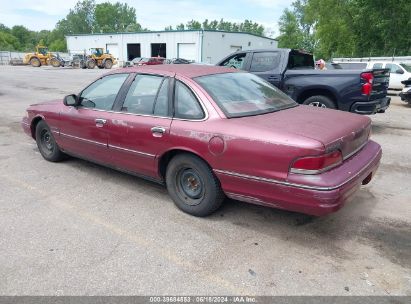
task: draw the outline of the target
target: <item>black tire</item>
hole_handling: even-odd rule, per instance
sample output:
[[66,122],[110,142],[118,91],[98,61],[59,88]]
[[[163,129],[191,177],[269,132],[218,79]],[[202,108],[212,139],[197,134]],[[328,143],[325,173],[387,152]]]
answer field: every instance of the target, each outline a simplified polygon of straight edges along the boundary
[[90,69],[94,69],[96,65],[96,62],[93,60],[88,60],[86,63],[87,68]]
[[333,109],[337,109],[336,105],[329,97],[322,95],[316,95],[308,98],[303,102],[303,104],[317,107]]
[[56,58],[52,58],[50,61],[50,64],[54,67],[59,67],[61,66],[61,62]]
[[45,121],[42,120],[37,123],[36,129],[36,140],[38,148],[43,158],[47,160],[52,162],[56,162],[60,161],[64,159],[65,155],[60,149],[57,144],[50,129]]
[[220,185],[219,181],[207,164],[199,158],[190,154],[179,154],[172,158],[167,167],[166,176],[166,183],[169,194],[178,208],[187,213],[192,215],[201,217],[209,215],[218,209],[221,205],[225,197]]
[[112,60],[108,59],[106,60],[105,60],[104,64],[104,68],[107,69],[111,69],[113,65],[113,64]]
[[34,57],[30,60],[30,65],[33,67],[39,67],[41,66],[41,62],[38,58]]

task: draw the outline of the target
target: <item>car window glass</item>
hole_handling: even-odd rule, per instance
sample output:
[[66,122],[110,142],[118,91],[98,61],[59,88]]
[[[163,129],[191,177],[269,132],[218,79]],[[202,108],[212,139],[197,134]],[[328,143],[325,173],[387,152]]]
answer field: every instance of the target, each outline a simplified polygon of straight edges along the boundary
[[240,53],[242,54],[237,54],[229,58],[223,62],[222,61],[221,66],[231,67],[233,68],[240,69],[244,69],[244,65],[245,61],[246,53]]
[[158,91],[163,80],[163,77],[159,76],[147,75],[137,75],[134,80],[127,94],[121,110],[125,112],[139,114],[153,114],[154,102],[156,98]]
[[374,63],[373,67],[374,69],[378,69],[382,68],[382,63]]
[[169,80],[165,79],[162,84],[156,99],[154,107],[154,115],[157,116],[161,116],[165,117],[168,116],[168,100],[169,84]]
[[83,107],[99,109],[106,110],[111,110],[117,95],[121,87],[129,74],[112,74],[104,77],[96,81],[89,86],[81,93],[80,98],[80,103]]
[[258,53],[254,53],[250,69],[251,72],[263,72],[267,71],[272,70],[278,65],[279,59],[279,53],[277,52],[260,52]]
[[386,68],[389,69],[390,69],[390,73],[396,73],[399,68],[400,70],[400,67],[398,65],[394,64],[386,64]]
[[204,113],[199,103],[194,95],[188,87],[183,84],[177,80],[175,90],[175,117],[185,119],[200,119],[204,118]]

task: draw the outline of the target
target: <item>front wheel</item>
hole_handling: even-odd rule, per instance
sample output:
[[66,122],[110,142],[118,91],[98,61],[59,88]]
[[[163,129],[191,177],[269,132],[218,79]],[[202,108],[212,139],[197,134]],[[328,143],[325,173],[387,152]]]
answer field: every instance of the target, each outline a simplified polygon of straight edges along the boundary
[[303,104],[312,106],[317,107],[324,108],[335,109],[337,108],[335,104],[329,97],[321,95],[316,95],[308,98],[303,102]]
[[109,59],[107,59],[104,63],[104,68],[107,69],[111,69],[113,65],[113,62]]
[[189,214],[200,217],[209,215],[218,209],[221,205],[225,197],[220,185],[220,183],[207,164],[199,158],[193,155],[187,154],[179,154],[172,159],[167,167],[166,176],[166,183],[169,194],[178,208]]
[[36,140],[38,148],[43,158],[49,161],[53,162],[57,162],[63,160],[65,155],[59,148],[56,142],[50,129],[45,121],[41,120],[36,127]]

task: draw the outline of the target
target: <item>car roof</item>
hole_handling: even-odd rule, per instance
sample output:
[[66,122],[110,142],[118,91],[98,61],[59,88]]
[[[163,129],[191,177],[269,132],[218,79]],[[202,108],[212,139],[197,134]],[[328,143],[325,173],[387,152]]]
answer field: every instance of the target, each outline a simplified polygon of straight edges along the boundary
[[242,72],[233,68],[229,68],[225,67],[204,65],[182,64],[162,64],[160,65],[136,66],[119,69],[111,73],[145,73],[162,74],[171,76],[176,75],[191,78],[208,75],[225,73]]

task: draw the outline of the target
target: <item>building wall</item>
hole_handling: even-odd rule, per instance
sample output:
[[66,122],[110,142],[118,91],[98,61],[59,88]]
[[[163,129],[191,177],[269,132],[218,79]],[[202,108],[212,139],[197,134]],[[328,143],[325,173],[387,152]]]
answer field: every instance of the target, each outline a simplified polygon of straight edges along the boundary
[[268,38],[256,36],[244,33],[236,33],[205,31],[172,31],[168,32],[163,31],[159,32],[135,33],[98,34],[67,36],[67,46],[70,53],[81,53],[85,50],[88,54],[90,48],[101,47],[106,48],[107,44],[110,44],[109,51],[121,62],[127,60],[127,43],[140,43],[141,57],[151,57],[151,43],[166,43],[167,58],[179,58],[178,54],[179,44],[190,44],[191,51],[188,53],[192,54],[193,58],[187,58],[200,62],[210,63],[214,64],[224,57],[240,48],[243,50],[249,49],[277,47],[277,41]]
[[233,33],[221,32],[205,31],[203,39],[203,55],[202,62],[214,64],[216,63],[228,55],[238,50],[258,49],[267,48],[277,48],[279,43],[275,40],[244,33]]
[[123,61],[127,60],[127,43],[140,43],[141,55],[143,57],[151,57],[151,43],[166,43],[167,58],[177,58],[177,53],[178,43],[194,43],[198,49],[195,60],[200,62],[201,51],[200,44],[201,40],[200,31],[186,31],[184,32],[161,32],[139,33],[101,34],[71,36],[67,36],[67,47],[70,53],[79,53],[84,51],[88,52],[90,48],[97,47],[102,47],[105,49],[107,44],[118,44],[118,60]]

